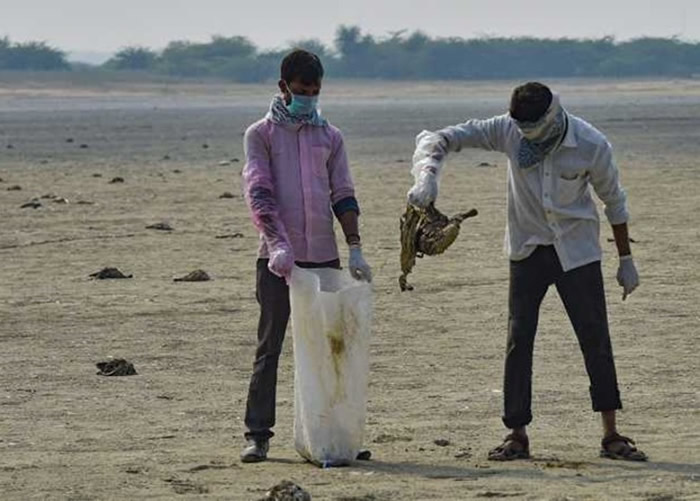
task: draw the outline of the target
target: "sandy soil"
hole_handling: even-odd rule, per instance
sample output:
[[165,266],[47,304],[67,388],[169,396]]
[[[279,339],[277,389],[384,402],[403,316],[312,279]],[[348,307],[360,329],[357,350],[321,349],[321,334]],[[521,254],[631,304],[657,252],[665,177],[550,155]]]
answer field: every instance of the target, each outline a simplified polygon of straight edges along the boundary
[[[293,479],[319,499],[357,500],[502,498],[566,500],[597,499],[700,500],[700,386],[697,337],[700,230],[695,217],[700,210],[700,97],[698,81],[680,82],[560,82],[568,108],[598,125],[614,143],[633,214],[632,233],[643,286],[624,304],[614,278],[616,262],[606,226],[602,234],[612,335],[625,410],[620,416],[621,431],[634,437],[652,459],[648,464],[628,464],[598,459],[600,425],[590,408],[588,383],[576,340],[555,292],[550,292],[543,306],[535,360],[535,421],[530,431],[534,460],[503,465],[486,462],[485,455],[504,435],[500,421],[502,364],[506,323],[507,263],[501,253],[505,208],[505,159],[491,154],[467,151],[450,161],[439,205],[446,213],[477,207],[481,215],[465,224],[462,236],[444,257],[420,261],[412,278],[416,291],[401,294],[398,289],[398,219],[403,207],[413,138],[418,131],[502,111],[510,84],[355,84],[327,82],[326,113],[346,134],[361,204],[366,254],[376,272],[376,317],[372,350],[367,441],[375,460],[343,469],[320,470],[303,462],[292,449],[293,353],[287,342],[280,369],[277,437],[273,440],[270,463],[246,466],[239,464],[244,406],[255,343],[257,308],[253,295],[256,237],[240,195],[241,135],[246,125],[264,113],[270,87],[153,88],[146,92],[77,92],[73,89],[34,92],[28,87],[2,88],[0,100],[0,499],[256,499],[281,479]],[[94,363],[112,355],[133,361],[139,376],[119,378],[97,377]],[[135,275],[132,280],[92,281],[87,276],[107,265]],[[203,283],[173,283],[173,278],[198,268],[206,269],[215,280]],[[44,198],[42,209],[20,209],[30,198],[51,193],[70,201],[63,205]],[[146,224],[170,222],[174,232],[147,231]],[[218,198],[225,190],[237,195],[232,199]],[[240,232],[243,238],[215,238]],[[497,166],[477,168],[484,160]],[[108,183],[116,175],[125,183]]]

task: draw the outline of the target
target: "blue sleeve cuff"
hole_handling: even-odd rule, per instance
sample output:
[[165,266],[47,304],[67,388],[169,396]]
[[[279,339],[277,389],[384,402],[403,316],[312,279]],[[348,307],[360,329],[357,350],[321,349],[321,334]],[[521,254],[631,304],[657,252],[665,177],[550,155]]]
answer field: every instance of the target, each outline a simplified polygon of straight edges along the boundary
[[336,217],[339,217],[343,214],[349,211],[355,211],[359,216],[360,212],[359,205],[357,199],[353,196],[351,197],[347,197],[342,199],[333,205],[333,211]]

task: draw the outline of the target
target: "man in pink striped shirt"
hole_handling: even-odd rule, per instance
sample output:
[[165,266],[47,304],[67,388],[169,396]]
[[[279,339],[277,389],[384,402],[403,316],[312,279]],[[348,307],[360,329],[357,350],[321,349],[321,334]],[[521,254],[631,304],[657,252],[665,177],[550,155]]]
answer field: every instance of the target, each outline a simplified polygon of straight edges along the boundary
[[266,460],[275,419],[275,405],[278,360],[290,314],[289,291],[287,283],[294,265],[309,268],[341,268],[334,232],[334,216],[339,220],[349,248],[349,272],[357,279],[371,281],[371,269],[363,258],[358,222],[359,210],[341,132],[321,116],[318,103],[324,71],[318,56],[306,51],[296,50],[286,56],[281,64],[280,94],[274,97],[267,115],[249,127],[244,138],[246,159],[243,177],[246,197],[254,224],[261,234],[257,265],[256,295],[261,309],[258,331],[258,345],[249,391],[245,418],[247,446],[240,455],[243,462],[258,462]]

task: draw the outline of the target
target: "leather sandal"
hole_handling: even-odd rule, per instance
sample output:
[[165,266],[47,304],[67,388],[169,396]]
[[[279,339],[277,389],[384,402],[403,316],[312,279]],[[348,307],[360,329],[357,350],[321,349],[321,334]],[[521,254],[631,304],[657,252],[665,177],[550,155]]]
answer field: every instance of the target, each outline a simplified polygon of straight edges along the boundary
[[[600,457],[618,460],[637,461],[647,461],[648,459],[645,453],[635,447],[635,442],[630,438],[623,436],[618,433],[614,433],[602,439],[601,446]],[[612,445],[616,443],[622,443],[623,447],[613,449]]]
[[489,452],[488,459],[494,461],[507,461],[521,459],[530,459],[529,446],[529,440],[527,436],[516,435],[511,433],[505,437],[503,443]]

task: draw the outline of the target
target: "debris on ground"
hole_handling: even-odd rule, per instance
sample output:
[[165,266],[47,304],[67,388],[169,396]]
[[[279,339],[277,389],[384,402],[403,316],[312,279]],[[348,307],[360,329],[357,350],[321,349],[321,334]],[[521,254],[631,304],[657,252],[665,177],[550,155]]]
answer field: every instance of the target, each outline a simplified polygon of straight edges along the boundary
[[[637,243],[638,241],[631,237],[629,237],[629,242],[632,243]],[[615,242],[615,239],[613,238],[608,238],[607,241],[610,242]]]
[[89,145],[84,143],[82,144],[80,144],[79,148],[82,149],[88,149],[89,147]]
[[138,375],[133,364],[124,359],[119,358],[117,359],[112,359],[96,363],[98,370],[97,375],[108,376],[125,376]]
[[176,282],[199,282],[212,280],[210,276],[206,271],[202,270],[196,270],[182,277],[173,279]]
[[222,160],[224,161],[220,161],[218,165],[221,166],[229,166],[231,163],[231,161],[227,160]]
[[114,267],[106,267],[101,270],[97,272],[88,275],[93,278],[100,279],[126,279],[134,277],[132,274],[128,275],[123,274],[118,268]]
[[237,197],[232,193],[228,191],[227,191],[218,197],[221,199],[232,199]]
[[68,204],[69,202],[70,201],[66,198],[62,197],[57,197],[53,199],[53,203],[62,204]]
[[301,487],[290,481],[284,480],[270,489],[260,501],[311,501],[311,495]]
[[21,205],[20,208],[35,208],[33,209],[41,208],[42,206],[41,202],[37,199],[35,198]]
[[405,212],[400,219],[400,229],[401,251],[400,261],[402,274],[399,278],[399,284],[402,291],[414,289],[407,282],[407,277],[415,265],[417,258],[442,254],[458,237],[461,223],[466,219],[477,215],[478,211],[474,208],[465,213],[458,214],[451,218],[444,216],[432,203],[424,210],[408,204]]
[[125,182],[124,178],[118,176],[113,178],[109,181],[110,184],[123,183]]
[[496,165],[488,162],[479,162],[481,163],[477,164],[477,167],[486,168],[492,167],[496,167]]
[[93,176],[91,177],[97,178],[101,178],[103,175],[100,173],[95,173],[91,175]]
[[205,494],[209,493],[209,489],[202,485],[192,481],[184,479],[179,479],[175,477],[170,477],[172,478],[165,479],[165,482],[170,484],[175,492],[175,493],[180,494]]
[[75,203],[78,205],[93,205],[96,203],[92,201],[82,200],[80,200]]
[[167,223],[163,222],[158,222],[160,223],[156,223],[146,226],[146,229],[152,229],[162,231],[172,231],[174,230],[172,226]]
[[236,232],[232,234],[228,234],[218,235],[214,237],[217,239],[227,239],[240,238],[244,238],[243,234],[239,232]]
[[22,187],[18,185],[13,185],[9,187],[8,186],[7,191],[21,191],[22,189]]
[[434,442],[435,445],[442,447],[446,447],[450,445],[451,444],[449,440],[445,439],[435,439]]

